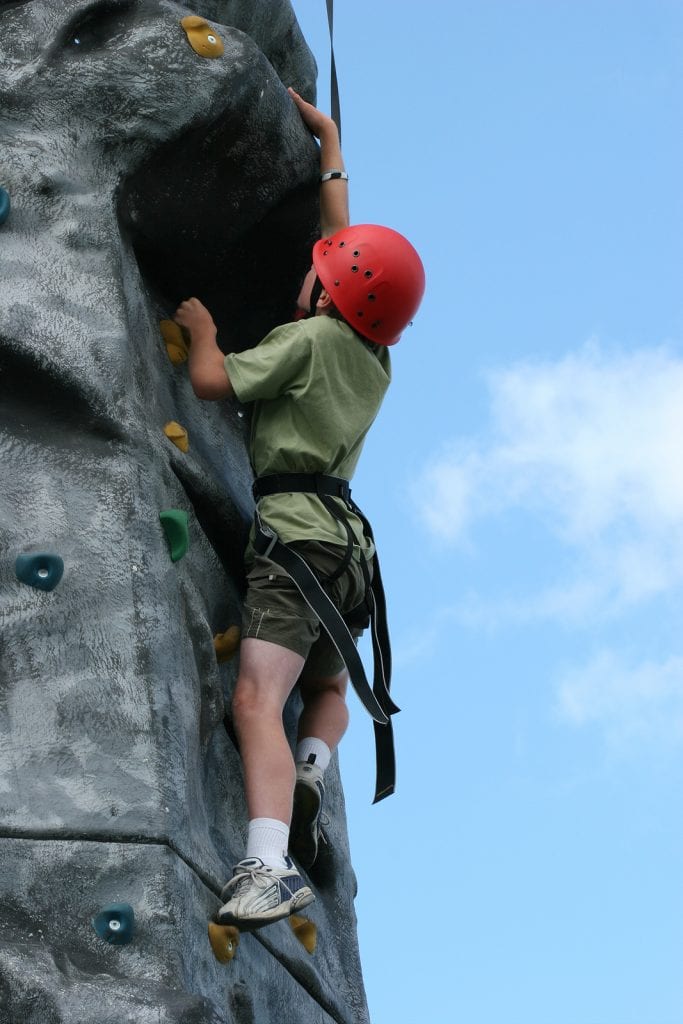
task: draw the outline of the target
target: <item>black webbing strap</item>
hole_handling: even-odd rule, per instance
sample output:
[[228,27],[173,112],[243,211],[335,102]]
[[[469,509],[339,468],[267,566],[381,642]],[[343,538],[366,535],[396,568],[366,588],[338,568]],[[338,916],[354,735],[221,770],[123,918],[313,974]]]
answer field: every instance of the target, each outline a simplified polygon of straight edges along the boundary
[[296,473],[283,473],[257,477],[252,484],[252,492],[255,502],[263,497],[285,492],[323,494],[340,498],[349,503],[351,496],[351,491],[349,483],[346,479],[320,474]]
[[[325,506],[333,518],[337,520],[345,531],[346,535],[346,547],[345,552],[337,568],[331,575],[327,576],[327,582],[333,582],[342,576],[347,570],[352,561],[355,538],[350,524],[348,518],[343,515],[331,497],[320,493],[319,498]],[[365,567],[364,559],[362,565]]]
[[323,290],[322,282],[317,275],[315,281],[311,290],[309,306],[308,317],[315,317],[317,304]]
[[341,144],[341,118],[339,92],[337,75],[333,44],[333,0],[326,0],[328,22],[330,38],[331,70],[330,82],[331,104],[331,115],[337,126]]

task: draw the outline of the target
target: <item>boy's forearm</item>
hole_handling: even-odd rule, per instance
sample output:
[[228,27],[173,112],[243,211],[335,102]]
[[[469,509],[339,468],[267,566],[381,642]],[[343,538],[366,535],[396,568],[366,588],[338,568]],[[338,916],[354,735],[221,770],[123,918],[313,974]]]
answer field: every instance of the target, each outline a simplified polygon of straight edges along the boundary
[[[304,122],[320,142],[320,164],[321,176],[330,171],[345,171],[338,130],[334,120],[303,99],[291,86],[288,91],[299,111]],[[321,232],[323,237],[337,232],[349,226],[350,222],[347,181],[340,178],[331,178],[320,182],[320,212]]]
[[183,301],[175,312],[175,321],[188,331],[191,339],[188,360],[188,367],[191,384],[197,397],[208,400],[214,400],[233,396],[234,392],[224,364],[224,356],[217,343],[217,333],[216,326],[209,312],[199,299],[193,297]]
[[[321,232],[323,236],[332,234],[350,225],[348,190],[348,181],[339,177],[320,182],[320,210]],[[327,171],[345,171],[338,130],[336,124],[330,118],[320,133],[320,170],[322,176]]]
[[225,368],[224,355],[217,344],[215,330],[208,328],[192,329],[188,361],[188,367],[191,384],[197,397],[207,400],[215,400],[233,396],[234,392]]

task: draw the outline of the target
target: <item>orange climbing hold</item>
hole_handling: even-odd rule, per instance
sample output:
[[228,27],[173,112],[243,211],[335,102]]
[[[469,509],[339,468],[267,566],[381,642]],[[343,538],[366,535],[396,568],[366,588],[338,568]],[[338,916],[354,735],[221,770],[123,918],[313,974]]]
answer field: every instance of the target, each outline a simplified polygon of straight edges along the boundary
[[218,58],[224,53],[224,46],[220,37],[204,18],[192,14],[182,19],[181,24],[192,48],[199,56],[207,58]]
[[170,421],[163,428],[165,434],[170,441],[184,453],[188,452],[189,448],[189,440],[187,430],[175,421]]
[[240,628],[236,625],[232,625],[223,633],[217,634],[213,639],[214,646],[218,663],[222,664],[230,660],[236,654],[239,647],[241,635]]
[[179,365],[187,360],[189,352],[189,346],[181,327],[172,320],[164,319],[159,324],[161,332],[169,358],[174,365]]
[[296,937],[310,955],[314,954],[317,943],[317,928],[315,924],[307,918],[294,914],[288,919],[293,932]]
[[229,963],[234,957],[236,953],[240,938],[238,929],[233,926],[221,925],[211,921],[208,925],[208,931],[209,939],[214,955],[219,962],[225,964]]

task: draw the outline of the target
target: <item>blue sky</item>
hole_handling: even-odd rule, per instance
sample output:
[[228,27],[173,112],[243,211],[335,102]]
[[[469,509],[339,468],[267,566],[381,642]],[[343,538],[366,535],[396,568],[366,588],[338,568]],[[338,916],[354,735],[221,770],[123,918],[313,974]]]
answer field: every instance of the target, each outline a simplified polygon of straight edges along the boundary
[[[389,224],[405,233],[423,255],[429,283],[423,309],[394,352],[394,383],[364,454],[353,493],[373,521],[380,544],[394,639],[399,783],[397,795],[371,808],[373,761],[370,723],[352,697],[353,724],[340,750],[358,892],[359,932],[372,1024],[463,1021],[469,1024],[676,1024],[683,1020],[683,916],[681,794],[683,778],[683,458],[683,198],[683,4],[658,0],[498,0],[435,2],[420,7],[398,0],[341,0],[335,6],[335,49],[341,89],[344,151],[351,180],[352,219]],[[295,0],[293,5],[320,66],[319,104],[329,107],[329,53],[324,0]]]

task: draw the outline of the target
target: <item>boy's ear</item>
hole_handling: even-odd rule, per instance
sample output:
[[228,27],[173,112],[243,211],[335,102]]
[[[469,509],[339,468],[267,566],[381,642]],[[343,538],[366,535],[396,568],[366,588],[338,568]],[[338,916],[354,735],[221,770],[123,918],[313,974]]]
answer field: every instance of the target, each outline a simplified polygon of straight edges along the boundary
[[332,300],[330,294],[323,288],[316,304],[316,308],[321,310],[325,310],[332,304]]

